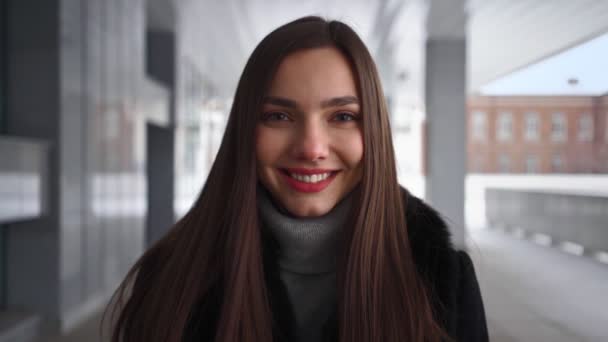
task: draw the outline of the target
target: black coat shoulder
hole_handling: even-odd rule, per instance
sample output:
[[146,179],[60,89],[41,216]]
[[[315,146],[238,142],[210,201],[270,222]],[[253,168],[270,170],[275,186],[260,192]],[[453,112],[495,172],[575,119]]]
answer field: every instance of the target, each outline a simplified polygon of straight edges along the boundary
[[453,247],[448,227],[438,212],[419,198],[402,189],[408,233],[414,262],[419,273],[426,283],[437,318],[449,335],[457,341],[488,341],[488,334],[484,307],[472,260],[466,252],[457,250]]
[[[486,342],[488,338],[484,308],[472,261],[466,252],[457,250],[451,245],[449,229],[438,212],[418,198],[402,190],[405,207],[406,223],[414,262],[417,270],[427,286],[435,314],[438,321],[453,340],[459,342]],[[207,301],[197,304],[185,332],[183,342],[212,341],[219,316],[221,291],[207,296]],[[275,341],[290,340],[281,337],[284,327],[291,326],[287,323],[290,313],[287,295],[278,278],[278,272],[272,267],[266,267],[267,282],[273,305],[273,313],[278,319],[275,326]],[[337,318],[334,314],[328,321],[326,328],[325,341],[335,341],[337,334]]]

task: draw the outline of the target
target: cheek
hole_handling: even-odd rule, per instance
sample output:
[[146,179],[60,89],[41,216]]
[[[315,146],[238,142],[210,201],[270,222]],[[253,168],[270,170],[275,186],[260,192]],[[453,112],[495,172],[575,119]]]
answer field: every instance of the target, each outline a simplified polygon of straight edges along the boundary
[[255,142],[256,158],[258,163],[258,167],[264,166],[263,165],[268,158],[267,157],[267,149],[266,144],[267,146],[268,137],[264,134],[264,130],[257,128],[256,131],[256,138]]
[[280,158],[282,146],[280,138],[270,130],[261,127],[256,129],[256,158],[258,163],[258,167],[266,167],[275,162]]
[[362,134],[360,130],[356,132],[351,132],[353,133],[346,136],[340,146],[343,146],[342,153],[342,157],[345,163],[347,163],[348,167],[353,169],[361,166],[362,162],[364,148]]

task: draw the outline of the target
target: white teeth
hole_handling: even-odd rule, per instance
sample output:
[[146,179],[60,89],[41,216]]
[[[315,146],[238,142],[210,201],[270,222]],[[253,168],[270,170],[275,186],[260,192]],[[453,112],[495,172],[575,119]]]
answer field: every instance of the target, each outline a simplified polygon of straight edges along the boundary
[[311,183],[317,183],[326,179],[330,176],[330,173],[317,174],[311,175],[303,175],[292,173],[290,173],[290,176],[295,179],[302,182]]

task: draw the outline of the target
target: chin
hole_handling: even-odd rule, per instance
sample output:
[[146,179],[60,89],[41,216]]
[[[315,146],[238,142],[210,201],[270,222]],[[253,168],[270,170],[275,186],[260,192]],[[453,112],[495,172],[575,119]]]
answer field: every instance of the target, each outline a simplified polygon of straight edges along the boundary
[[330,212],[333,206],[322,206],[316,205],[312,206],[308,205],[299,205],[295,204],[288,209],[292,215],[303,218],[308,217],[317,217],[322,216]]

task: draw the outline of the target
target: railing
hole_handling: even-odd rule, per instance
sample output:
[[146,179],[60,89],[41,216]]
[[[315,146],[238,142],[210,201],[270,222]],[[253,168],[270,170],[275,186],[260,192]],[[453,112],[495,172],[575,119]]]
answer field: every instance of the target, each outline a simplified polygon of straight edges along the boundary
[[490,226],[500,226],[521,231],[531,235],[540,236],[555,244],[573,243],[582,247],[586,253],[608,251],[608,195],[595,192],[581,193],[561,193],[557,191],[539,191],[520,189],[509,189],[487,188],[485,193],[486,201],[486,215]]

